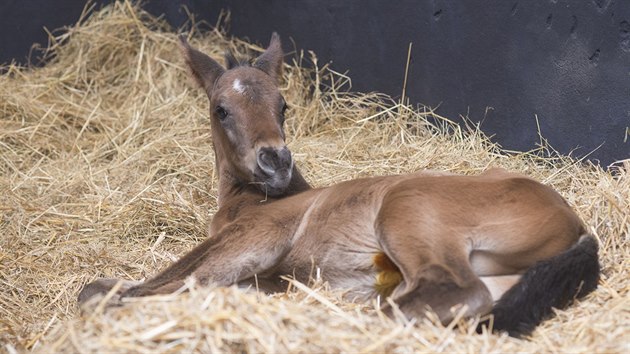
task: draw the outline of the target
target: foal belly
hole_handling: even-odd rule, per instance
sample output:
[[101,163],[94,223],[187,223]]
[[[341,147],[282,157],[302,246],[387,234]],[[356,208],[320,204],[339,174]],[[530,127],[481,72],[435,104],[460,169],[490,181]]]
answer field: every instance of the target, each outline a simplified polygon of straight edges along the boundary
[[342,290],[346,299],[352,301],[366,301],[380,296],[385,297],[389,296],[402,280],[402,275],[398,269],[384,253],[379,251],[360,254],[355,253],[347,254],[336,254],[338,261],[332,262],[325,261],[318,267],[321,278],[329,283],[332,289]]
[[314,228],[306,231],[305,235],[296,242],[280,267],[274,272],[292,275],[298,280],[306,283],[318,277],[330,284],[331,288],[344,291],[348,299],[365,300],[375,297],[378,293],[377,289],[380,269],[377,263],[378,255],[382,253],[374,235],[368,228],[355,225],[351,221],[336,227],[320,227],[316,232]]
[[382,198],[386,190],[387,181],[381,178],[352,181],[352,184],[345,183],[324,190],[312,203],[298,225],[292,249],[284,260],[283,270],[295,275],[300,281],[309,281],[309,277],[314,277],[318,274],[334,288],[345,291],[348,298],[367,299],[375,297],[379,292],[379,286],[385,283],[390,283],[394,278],[380,275],[382,271],[378,262],[384,258],[379,245],[374,226]]
[[344,237],[340,237],[336,242],[326,242],[318,246],[314,245],[302,245],[288,255],[286,264],[282,267],[289,274],[294,274],[296,278],[302,282],[308,282],[312,279],[320,278],[329,283],[332,289],[343,291],[347,300],[365,301],[380,295],[384,297],[390,295],[395,287],[402,281],[401,273],[391,260],[383,253],[375,242],[351,242]]

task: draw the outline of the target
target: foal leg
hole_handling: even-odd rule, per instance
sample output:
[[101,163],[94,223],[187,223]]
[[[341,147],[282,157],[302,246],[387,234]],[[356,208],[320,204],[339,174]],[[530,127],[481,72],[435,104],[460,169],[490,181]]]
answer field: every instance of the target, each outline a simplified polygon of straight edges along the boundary
[[[117,293],[115,298],[144,296],[171,293],[183,287],[187,277],[194,276],[200,284],[214,283],[220,286],[226,286],[231,285],[265,271],[280,262],[288,252],[291,246],[290,238],[277,230],[272,230],[266,234],[249,235],[241,229],[229,227],[201,243],[183,257],[155,276],[142,283],[125,281]],[[107,293],[119,281],[115,279],[99,279],[83,287],[78,299],[80,303],[84,303],[94,296]],[[256,236],[255,240],[248,236]],[[256,242],[263,239],[265,242]]]
[[428,309],[436,313],[441,322],[445,325],[451,322],[461,307],[466,306],[464,317],[470,317],[480,314],[485,314],[491,311],[493,302],[491,293],[482,281],[468,267],[440,262],[423,264],[415,263],[401,264],[401,271],[405,280],[405,284],[401,284],[393,293],[392,298],[398,305],[402,312],[408,316],[421,318],[425,316]]
[[86,303],[90,300],[98,296],[104,296],[120,282],[121,284],[117,291],[110,300],[110,304],[117,304],[120,298],[120,294],[126,291],[130,288],[140,283],[139,282],[110,278],[100,278],[85,285],[78,295],[78,302],[80,306]]
[[[157,275],[143,283],[132,287],[122,294],[122,297],[135,297],[170,293],[182,287],[187,277],[192,276],[201,284],[213,283],[219,286],[228,286],[263,272],[279,263],[288,253],[291,247],[291,238],[277,230],[272,230],[264,235],[249,235],[239,228],[228,228],[203,242],[179,260]],[[247,236],[253,236],[265,242],[257,242]]]
[[[492,306],[492,299],[483,283],[472,281],[464,286],[460,285],[446,270],[437,267],[426,271],[425,278],[419,279],[417,286],[410,291],[394,299],[403,313],[408,316],[420,318],[424,317],[428,308],[436,313],[442,324],[447,325],[451,322],[462,308],[466,306],[464,317],[470,317],[490,313]],[[443,276],[443,279],[436,279]]]
[[433,220],[423,220],[423,216],[408,212],[410,208],[403,212],[396,212],[396,206],[389,205],[389,209],[382,208],[387,211],[386,216],[382,212],[377,221],[377,227],[380,245],[387,256],[396,264],[403,276],[403,280],[394,291],[391,297],[405,315],[416,317],[424,317],[428,308],[435,312],[443,324],[448,324],[453,320],[457,306],[464,305],[468,307],[464,315],[468,317],[490,312],[493,303],[491,294],[486,286],[473,271],[468,259],[468,252],[464,243],[452,235],[434,232],[429,234],[426,230],[448,230],[448,228],[437,228]]
[[521,279],[522,275],[520,274],[510,274],[512,275],[488,276],[481,276],[480,279],[485,285],[491,293],[493,301],[495,302],[499,300],[502,296],[505,293],[517,283]]

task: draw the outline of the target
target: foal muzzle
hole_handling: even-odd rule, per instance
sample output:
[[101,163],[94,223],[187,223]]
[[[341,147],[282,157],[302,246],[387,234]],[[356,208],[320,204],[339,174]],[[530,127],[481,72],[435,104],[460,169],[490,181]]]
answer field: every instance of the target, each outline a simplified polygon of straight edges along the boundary
[[279,149],[272,147],[262,147],[258,149],[256,155],[258,168],[257,179],[265,184],[263,188],[269,196],[275,196],[283,194],[291,181],[292,176],[293,162],[290,151],[286,146]]

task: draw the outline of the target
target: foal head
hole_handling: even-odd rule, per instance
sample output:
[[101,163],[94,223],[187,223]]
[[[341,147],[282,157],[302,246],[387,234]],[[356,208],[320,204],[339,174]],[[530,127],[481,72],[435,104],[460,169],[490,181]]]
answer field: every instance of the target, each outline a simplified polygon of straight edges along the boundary
[[217,156],[217,168],[229,174],[241,184],[251,184],[267,195],[272,197],[284,195],[291,181],[293,170],[293,162],[291,154],[286,145],[283,127],[286,104],[276,85],[282,76],[283,55],[279,37],[275,32],[266,51],[250,65],[239,63],[230,55],[226,55],[227,69],[223,67],[211,58],[191,47],[184,37],[180,37],[180,44],[185,60],[198,84],[205,90],[210,101],[210,114],[214,148]]

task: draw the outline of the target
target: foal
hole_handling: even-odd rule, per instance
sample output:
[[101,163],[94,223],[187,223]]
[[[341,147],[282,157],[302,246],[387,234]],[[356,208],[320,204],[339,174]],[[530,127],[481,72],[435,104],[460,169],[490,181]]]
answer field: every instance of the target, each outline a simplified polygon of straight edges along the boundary
[[[552,314],[552,307],[564,307],[574,298],[584,296],[596,288],[599,276],[598,245],[562,197],[550,188],[524,176],[495,168],[475,177],[432,172],[351,180],[327,188],[311,189],[296,167],[285,142],[283,126],[286,104],[277,87],[282,74],[283,56],[279,38],[274,32],[268,49],[251,65],[241,65],[227,55],[227,69],[192,47],[181,37],[181,51],[193,77],[209,97],[212,133],[219,181],[219,209],[209,226],[209,238],[162,272],[142,283],[125,283],[117,295],[125,297],[170,293],[182,287],[186,278],[191,276],[203,284],[212,283],[223,286],[252,283],[256,279],[260,288],[268,292],[281,291],[286,287],[280,277],[291,273],[299,281],[308,281],[313,264],[322,269],[324,278],[333,287],[347,290],[348,296],[365,300],[378,296],[391,297],[406,316],[424,316],[428,308],[435,312],[444,324],[453,320],[455,307],[463,305],[466,316],[494,313],[494,327],[517,337],[530,333],[540,321]],[[78,296],[82,304],[96,294],[110,291],[116,279],[99,279],[87,285]]]

